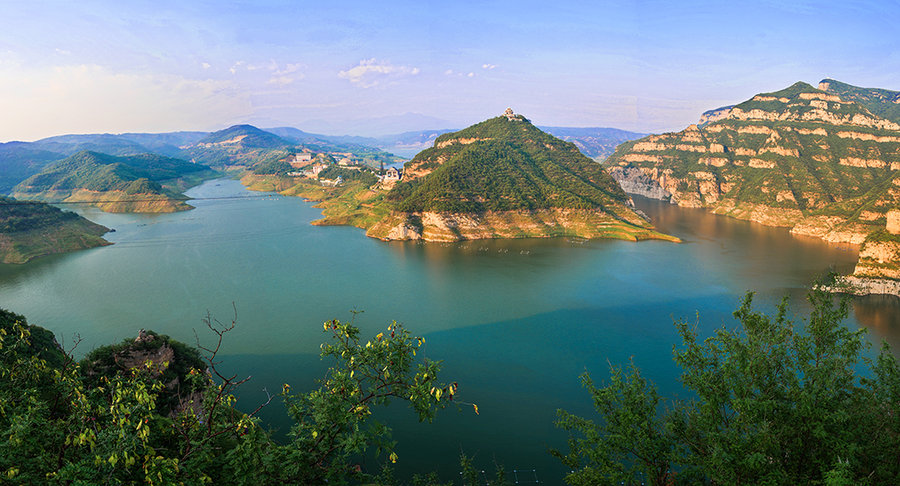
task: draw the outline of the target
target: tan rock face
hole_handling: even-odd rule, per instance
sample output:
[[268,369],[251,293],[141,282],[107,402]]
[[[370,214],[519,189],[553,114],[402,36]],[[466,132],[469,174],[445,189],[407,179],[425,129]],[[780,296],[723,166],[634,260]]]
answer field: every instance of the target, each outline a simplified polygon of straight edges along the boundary
[[790,111],[786,111],[779,113],[762,110],[757,108],[746,110],[735,108],[729,112],[728,119],[742,120],[787,121],[798,121],[821,122],[836,125],[851,125],[890,130],[900,130],[900,126],[896,123],[883,119],[858,113],[853,115],[839,115],[822,108],[816,108],[798,114]]
[[440,142],[436,144],[436,148],[443,148],[455,144],[468,145],[480,141],[484,141],[491,140],[491,138],[460,138],[456,139],[453,139]]
[[794,157],[799,157],[799,151],[795,149],[792,149],[779,146],[767,146],[760,149],[760,153],[774,153],[778,155]]
[[799,128],[796,132],[802,135],[812,135],[827,136],[827,131],[822,128],[810,129]]
[[776,133],[771,128],[764,126],[749,125],[751,126],[738,127],[737,132],[743,134],[759,134],[770,135]]
[[661,156],[655,155],[650,155],[629,153],[623,157],[624,161],[629,162],[660,162],[663,160]]
[[890,136],[877,136],[873,134],[847,131],[840,131],[835,134],[841,138],[846,138],[859,140],[872,141],[880,143],[891,143],[900,142],[900,137]]
[[748,166],[751,167],[756,168],[771,169],[776,167],[775,162],[767,160],[758,159],[754,158],[749,160]]
[[[480,239],[538,237],[577,236],[586,238],[609,237],[631,240],[649,238],[674,239],[651,231],[646,221],[630,221],[626,223],[600,210],[551,209],[530,211],[523,210],[490,212],[475,214],[426,212],[414,214],[395,213],[388,224],[395,226],[387,228],[377,225],[367,231],[368,236],[389,240],[404,240],[417,239],[436,242],[447,242]],[[409,223],[409,218],[418,218],[421,223],[421,232]]]
[[846,158],[841,158],[838,162],[842,165],[854,167],[883,168],[886,164],[883,160],[873,159],[864,159],[853,157],[848,157]]
[[697,152],[704,153],[708,151],[707,147],[703,145],[683,144],[677,144],[675,147],[676,150],[693,152]]
[[837,95],[828,94],[824,93],[800,93],[799,96],[800,99],[811,100],[816,100],[836,102],[843,102]]
[[886,229],[889,233],[894,234],[900,234],[900,210],[891,210],[887,212],[886,217],[887,218]]
[[663,151],[668,150],[669,146],[660,143],[650,142],[638,142],[633,145],[632,150],[640,152],[644,152]]
[[859,277],[900,279],[900,243],[892,241],[881,241],[877,242],[867,241],[861,249],[859,256],[859,261],[854,272],[854,276]]
[[720,157],[701,157],[698,161],[699,164],[711,166],[716,167],[723,167],[729,163],[729,159]]

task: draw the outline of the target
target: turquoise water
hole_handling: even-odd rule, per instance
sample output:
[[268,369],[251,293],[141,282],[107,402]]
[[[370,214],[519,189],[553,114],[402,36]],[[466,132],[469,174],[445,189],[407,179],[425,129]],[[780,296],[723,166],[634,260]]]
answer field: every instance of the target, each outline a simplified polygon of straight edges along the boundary
[[[152,329],[193,344],[195,328],[204,341],[202,318],[208,313],[225,322],[237,315],[237,326],[224,343],[226,366],[254,377],[242,391],[240,404],[249,408],[287,381],[296,389],[309,388],[324,368],[317,355],[325,319],[350,319],[352,310],[362,310],[355,323],[373,336],[394,319],[427,338],[427,356],[444,360],[444,377],[460,383],[459,399],[479,404],[480,416],[466,408],[445,410],[432,425],[418,424],[402,406],[385,411],[380,417],[395,428],[401,472],[438,470],[453,478],[460,449],[487,469],[494,459],[511,469],[537,469],[537,477],[546,484],[558,483],[564,470],[546,452],[548,447],[563,447],[565,438],[552,424],[558,407],[588,415],[589,398],[579,385],[579,374],[587,370],[602,380],[610,364],[625,364],[631,357],[666,395],[680,393],[670,351],[676,340],[672,319],[697,319],[704,330],[731,324],[731,314],[747,290],[756,290],[759,305],[766,309],[788,294],[797,313],[804,309],[805,288],[829,267],[841,272],[853,271],[855,249],[792,236],[788,232],[647,200],[636,201],[661,230],[681,237],[685,243],[554,240],[481,241],[453,244],[384,242],[368,238],[358,228],[310,226],[320,211],[300,199],[248,192],[235,180],[216,180],[187,191],[193,198],[235,198],[194,200],[194,211],[162,215],[118,215],[86,210],[86,217],[117,230],[106,237],[116,245],[43,259],[24,266],[0,265],[0,306],[26,315],[30,322],[52,329],[64,344],[72,345],[76,332],[82,340],[76,354],[135,335],[140,328]],[[850,325],[871,327],[873,338],[899,344],[900,306],[895,298],[869,298],[856,300]],[[262,416],[271,427],[283,430],[285,424],[279,407],[269,407]]]

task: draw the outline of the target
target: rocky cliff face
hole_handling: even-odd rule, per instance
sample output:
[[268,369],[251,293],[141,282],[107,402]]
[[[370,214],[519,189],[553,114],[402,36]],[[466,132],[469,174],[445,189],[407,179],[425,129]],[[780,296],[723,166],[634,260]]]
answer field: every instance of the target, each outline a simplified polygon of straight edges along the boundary
[[175,416],[189,408],[199,413],[202,405],[203,395],[203,387],[192,383],[187,376],[195,370],[201,372],[206,369],[206,364],[201,358],[197,350],[186,346],[166,336],[149,331],[140,330],[135,340],[126,340],[117,345],[100,347],[92,351],[81,363],[88,385],[100,386],[103,377],[109,378],[118,375],[134,373],[138,370],[146,371],[151,379],[160,381],[164,388],[157,394],[157,404],[159,412],[165,415]]
[[[714,212],[771,225],[789,227],[793,233],[814,236],[830,241],[862,244],[871,233],[900,225],[891,211],[900,208],[900,124],[875,115],[861,104],[803,83],[773,93],[761,94],[724,112],[718,109],[708,113],[702,126],[692,125],[680,132],[655,135],[621,145],[607,161],[608,170],[626,191],[669,201],[680,206],[705,208]],[[876,273],[871,266],[864,266],[867,277],[900,278],[889,272]]]
[[698,122],[698,126],[702,127],[725,118],[734,105],[729,105],[722,107],[718,108],[706,111],[707,112],[702,113],[700,118]]

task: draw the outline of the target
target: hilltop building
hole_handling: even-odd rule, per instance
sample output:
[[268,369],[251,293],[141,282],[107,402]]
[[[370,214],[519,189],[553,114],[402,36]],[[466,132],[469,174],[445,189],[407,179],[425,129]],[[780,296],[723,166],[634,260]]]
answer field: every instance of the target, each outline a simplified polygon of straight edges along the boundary
[[402,172],[396,168],[391,167],[387,169],[382,177],[382,181],[399,181],[402,176]]
[[509,106],[501,116],[505,116],[508,120],[513,121],[517,121],[519,120],[518,115],[517,116]]

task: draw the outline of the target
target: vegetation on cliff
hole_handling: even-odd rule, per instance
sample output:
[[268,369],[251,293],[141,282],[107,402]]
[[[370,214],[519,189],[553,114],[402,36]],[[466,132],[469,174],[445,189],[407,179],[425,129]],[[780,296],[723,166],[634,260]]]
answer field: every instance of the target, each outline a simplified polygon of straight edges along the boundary
[[813,236],[836,242],[862,243],[868,233],[885,228],[889,211],[900,206],[900,125],[874,114],[864,105],[833,92],[820,90],[801,82],[779,91],[760,94],[729,109],[727,115],[701,127],[691,126],[680,132],[655,135],[621,145],[607,161],[610,172],[628,191],[671,200],[679,205],[706,208],[715,212],[772,225],[790,227],[793,233]]
[[900,124],[900,92],[878,88],[863,88],[851,85],[832,79],[825,78],[819,84],[819,89],[833,93],[846,100],[856,102],[864,106],[873,114]]
[[0,263],[24,263],[34,258],[46,255],[95,247],[109,244],[102,237],[109,229],[89,221],[73,212],[64,211],[44,203],[17,200],[0,196]]

